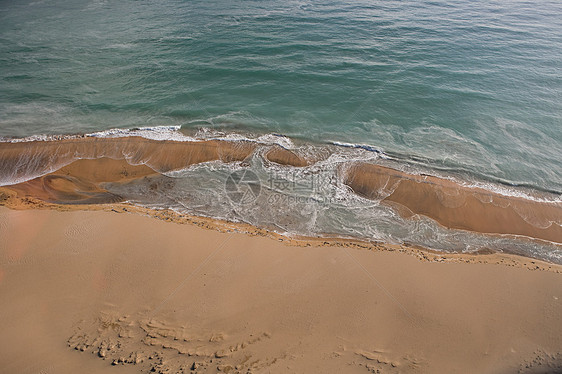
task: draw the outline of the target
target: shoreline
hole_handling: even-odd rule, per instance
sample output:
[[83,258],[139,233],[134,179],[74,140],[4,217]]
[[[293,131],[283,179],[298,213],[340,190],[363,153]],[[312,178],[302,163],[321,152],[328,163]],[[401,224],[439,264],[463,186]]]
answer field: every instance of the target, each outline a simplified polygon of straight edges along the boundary
[[363,240],[355,238],[289,236],[245,223],[232,222],[213,218],[185,214],[176,212],[170,209],[159,210],[142,207],[127,203],[74,205],[68,204],[56,204],[29,197],[21,198],[9,193],[6,188],[0,186],[0,206],[13,210],[51,210],[63,212],[86,211],[100,211],[119,214],[126,213],[144,216],[163,221],[177,224],[194,226],[223,233],[239,233],[254,237],[263,237],[297,247],[323,246],[352,248],[370,251],[385,251],[402,253],[416,258],[422,261],[442,263],[448,262],[453,263],[492,264],[519,267],[534,270],[548,271],[556,273],[562,273],[562,265],[520,255],[491,250],[484,250],[468,253],[443,252],[409,244],[395,244]]
[[[101,158],[110,158],[116,160],[125,160],[131,165],[148,165],[157,172],[173,171],[196,164],[212,161],[233,162],[245,162],[251,155],[260,154],[265,161],[279,165],[300,168],[311,166],[326,160],[336,151],[351,152],[356,155],[365,156],[367,160],[353,160],[350,166],[372,172],[369,168],[378,168],[391,177],[399,176],[409,178],[429,177],[433,184],[458,184],[465,188],[480,190],[508,198],[524,199],[542,203],[560,203],[560,191],[528,184],[512,183],[501,178],[495,179],[487,175],[483,176],[473,175],[477,179],[464,180],[464,174],[450,170],[452,178],[443,174],[444,170],[432,168],[430,164],[410,163],[404,156],[387,154],[373,146],[358,144],[351,144],[328,140],[324,142],[290,137],[281,134],[271,133],[256,134],[248,133],[200,133],[177,127],[161,126],[163,133],[158,132],[160,127],[151,128],[113,129],[103,133],[41,135],[19,138],[0,138],[0,165],[5,172],[18,156],[31,157],[35,154],[41,157],[56,156],[63,156],[63,167],[80,160],[93,160]],[[172,155],[163,157],[157,149],[163,145],[172,145],[167,151]],[[504,191],[489,188],[487,184],[503,187]],[[40,159],[36,163],[44,167],[49,164]],[[405,170],[397,170],[400,165],[405,166]],[[509,187],[516,189],[508,192]],[[70,152],[75,154],[69,157]]]
[[[46,141],[3,143],[0,149],[0,177],[2,181],[24,178],[20,183],[4,184],[0,189],[16,200],[35,199],[48,203],[64,205],[118,204],[128,201],[157,210],[161,208],[232,221],[241,221],[273,232],[278,228],[294,237],[311,238],[350,238],[369,243],[373,237],[379,243],[403,243],[403,247],[424,248],[442,255],[453,253],[490,252],[510,253],[562,265],[562,203],[556,200],[535,200],[518,196],[509,196],[439,177],[396,170],[373,159],[368,162],[354,156],[350,159],[331,160],[332,155],[316,150],[308,154],[302,149],[286,149],[276,144],[265,145],[246,141],[209,140],[195,141],[163,141],[132,136],[109,138],[85,137]],[[236,179],[246,172],[253,176],[252,191],[247,192],[249,182]],[[250,193],[250,204],[237,200]],[[322,212],[320,219],[314,212]]]

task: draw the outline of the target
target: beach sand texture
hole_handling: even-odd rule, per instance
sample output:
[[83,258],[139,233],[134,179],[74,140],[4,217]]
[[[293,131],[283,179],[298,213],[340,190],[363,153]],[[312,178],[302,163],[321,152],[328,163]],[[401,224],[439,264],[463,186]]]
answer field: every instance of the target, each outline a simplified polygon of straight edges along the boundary
[[448,257],[395,247],[362,248],[348,243],[303,241],[294,246],[275,238],[233,232],[235,227],[224,226],[221,232],[190,224],[172,223],[139,214],[97,211],[15,210],[0,207],[0,282],[1,314],[0,365],[5,373],[137,373],[141,372],[320,373],[541,373],[562,371],[562,269],[556,265],[509,255],[453,255]]
[[[471,254],[442,253],[407,245],[395,245],[350,239],[289,237],[252,226],[139,207],[125,202],[126,198],[109,192],[103,183],[126,183],[197,163],[214,160],[243,162],[256,150],[251,143],[207,142],[167,142],[165,153],[160,142],[139,138],[111,139],[79,138],[53,142],[5,143],[0,151],[2,171],[24,172],[16,165],[27,165],[26,174],[52,166],[53,170],[21,183],[0,188],[0,332],[0,368],[2,373],[216,373],[549,373],[562,371],[562,265],[486,250]],[[560,219],[560,205],[502,196],[433,177],[410,175],[377,165],[356,163],[345,166],[345,183],[357,193],[393,206],[404,217],[422,213],[444,225],[482,232],[522,234],[534,238],[560,241],[559,225],[545,224]],[[273,147],[263,154],[267,161],[299,167],[315,162],[278,147]],[[522,212],[533,212],[531,223]]]
[[80,1],[20,0],[0,3],[0,374],[530,374],[562,374],[562,1],[222,1]]

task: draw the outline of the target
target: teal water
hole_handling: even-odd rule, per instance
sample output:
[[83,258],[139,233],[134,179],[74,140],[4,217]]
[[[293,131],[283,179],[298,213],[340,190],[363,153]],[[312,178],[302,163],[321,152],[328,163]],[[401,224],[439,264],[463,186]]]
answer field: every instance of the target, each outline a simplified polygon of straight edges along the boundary
[[524,1],[375,1],[242,1],[27,1],[0,1],[0,137],[20,137],[38,134],[77,134],[116,128],[178,125],[185,129],[211,128],[229,132],[278,133],[309,141],[366,144],[383,151],[438,168],[467,171],[478,177],[562,192],[562,3],[555,1],[528,2]]

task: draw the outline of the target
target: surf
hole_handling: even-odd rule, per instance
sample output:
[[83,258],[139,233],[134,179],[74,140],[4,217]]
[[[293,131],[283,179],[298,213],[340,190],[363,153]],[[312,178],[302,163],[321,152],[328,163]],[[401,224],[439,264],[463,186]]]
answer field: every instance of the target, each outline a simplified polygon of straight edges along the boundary
[[[6,194],[17,199],[30,198],[56,205],[82,205],[126,203],[152,209],[167,209],[180,213],[249,224],[289,236],[296,235],[312,237],[332,236],[415,245],[448,252],[473,252],[485,249],[513,252],[554,262],[562,260],[562,205],[558,194],[533,189],[512,187],[477,179],[463,180],[463,173],[444,173],[427,167],[421,168],[380,151],[375,146],[308,143],[294,140],[279,134],[245,136],[239,133],[215,133],[201,130],[198,134],[186,134],[174,127],[106,131],[91,134],[11,139],[0,142],[0,182]],[[240,173],[252,173],[260,191],[243,205],[232,197],[232,191],[249,186],[227,186]]]

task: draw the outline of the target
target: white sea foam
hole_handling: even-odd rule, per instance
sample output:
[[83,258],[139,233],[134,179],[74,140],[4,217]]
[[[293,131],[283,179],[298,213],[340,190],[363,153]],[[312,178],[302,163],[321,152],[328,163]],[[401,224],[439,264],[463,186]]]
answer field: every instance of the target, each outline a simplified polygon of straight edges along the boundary
[[198,139],[185,135],[180,132],[181,126],[177,125],[172,126],[158,126],[129,129],[111,129],[93,133],[85,134],[86,137],[116,138],[137,136],[148,139],[162,141],[166,140],[173,141],[193,142],[198,140]]
[[117,128],[99,131],[82,135],[77,134],[73,135],[51,135],[41,134],[20,138],[16,138],[0,137],[0,142],[9,142],[13,143],[20,142],[45,141],[58,141],[66,139],[75,139],[83,137],[116,138],[120,138],[137,136],[148,139],[162,141],[170,141],[193,142],[204,140],[243,141],[248,141],[266,145],[278,145],[287,149],[293,149],[295,146],[291,139],[283,135],[278,134],[248,135],[233,132],[229,133],[207,128],[202,128],[196,133],[194,137],[183,134],[180,130],[182,126],[176,125],[171,126],[160,126],[144,127],[128,129]]
[[243,134],[234,132],[226,132],[204,127],[195,134],[196,139],[207,140],[243,141],[248,141],[266,145],[278,145],[286,149],[293,149],[296,147],[290,138],[280,134],[276,134],[272,133],[268,134],[258,135]]
[[379,155],[379,157],[386,159],[391,159],[391,157],[387,155],[381,150],[371,145],[365,144],[361,144],[351,143],[336,141],[331,141],[330,143],[334,145],[342,147],[347,148],[361,149],[366,151],[375,153]]
[[179,131],[182,126],[154,126],[152,127],[145,127],[129,129],[122,129],[118,128],[89,133],[82,135],[77,134],[73,135],[46,135],[44,134],[34,135],[22,138],[10,138],[4,137],[0,139],[1,142],[9,142],[14,143],[21,142],[44,141],[58,141],[66,139],[75,139],[83,137],[115,138],[119,138],[137,136],[142,137],[147,139],[158,140],[187,141],[197,141],[198,139],[184,135]]

